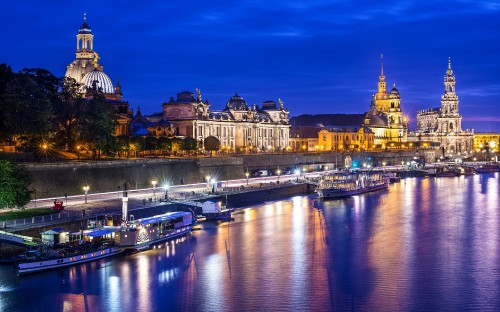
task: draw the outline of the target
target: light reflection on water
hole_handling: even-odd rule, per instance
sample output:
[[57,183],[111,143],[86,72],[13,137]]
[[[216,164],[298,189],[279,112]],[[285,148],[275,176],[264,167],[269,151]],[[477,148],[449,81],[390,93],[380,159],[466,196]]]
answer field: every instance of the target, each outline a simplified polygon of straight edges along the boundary
[[188,237],[145,252],[21,278],[17,278],[8,266],[0,267],[0,311],[86,311],[150,311],[159,310],[220,311],[342,311],[475,310],[480,311],[497,310],[500,305],[500,272],[499,257],[500,221],[499,204],[500,198],[499,175],[495,174],[452,178],[411,178],[390,186],[390,190],[338,200],[319,201],[313,196],[297,196],[282,201],[268,202],[236,211],[232,222],[202,224],[203,229]]

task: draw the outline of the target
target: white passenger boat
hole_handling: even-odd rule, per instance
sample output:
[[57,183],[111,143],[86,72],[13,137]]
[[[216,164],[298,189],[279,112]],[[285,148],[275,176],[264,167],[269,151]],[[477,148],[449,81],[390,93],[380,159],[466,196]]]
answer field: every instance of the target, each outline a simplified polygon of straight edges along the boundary
[[114,241],[115,233],[120,230],[115,227],[110,228],[99,228],[87,230],[75,233],[51,230],[42,235],[55,237],[56,241],[51,242],[47,241],[37,247],[27,251],[26,258],[17,263],[16,271],[19,276],[79,264],[88,262],[116,255],[124,251],[125,249],[115,246]]
[[196,220],[193,213],[184,211],[174,212],[169,212],[151,217],[133,220],[128,220],[128,199],[126,191],[124,191],[121,226],[105,226],[73,233],[66,232],[59,228],[42,233],[42,238],[45,238],[46,242],[27,252],[26,258],[17,263],[16,268],[18,275],[22,275],[79,264],[119,254],[127,250],[138,251],[150,248],[155,244],[185,235],[190,233]]
[[346,197],[360,194],[374,191],[388,189],[389,179],[383,172],[361,171],[354,172],[330,172],[322,176],[322,177],[316,190],[320,198],[333,198]]
[[121,248],[136,251],[147,249],[158,243],[178,237],[190,233],[196,220],[191,212],[180,211],[178,212],[170,212],[160,215],[127,222],[115,237],[115,245]]

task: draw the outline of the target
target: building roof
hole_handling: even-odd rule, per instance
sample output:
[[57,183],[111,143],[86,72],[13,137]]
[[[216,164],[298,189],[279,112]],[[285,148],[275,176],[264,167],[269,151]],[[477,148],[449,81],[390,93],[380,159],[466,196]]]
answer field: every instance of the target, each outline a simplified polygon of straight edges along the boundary
[[247,111],[250,109],[249,108],[245,100],[240,96],[237,93],[229,99],[224,110],[232,110],[243,111]]
[[292,126],[290,129],[290,138],[318,138],[318,133],[323,129],[322,127],[314,126]]
[[79,34],[91,34],[92,32],[92,31],[89,25],[87,24],[86,19],[85,17],[83,23],[80,27],[78,33]]
[[111,80],[104,72],[96,68],[90,72],[85,75],[82,82],[85,87],[93,89],[94,87],[94,81],[95,83],[95,87],[100,91],[107,94],[112,94],[115,90]]
[[192,214],[189,212],[179,211],[177,212],[169,212],[162,215],[160,215],[139,219],[135,220],[134,223],[142,224],[144,225],[158,223],[163,222],[181,217],[183,217]]
[[388,122],[387,115],[382,113],[378,113],[374,114],[371,113],[367,113],[368,121],[369,121],[368,126],[378,126],[383,127],[388,125]]
[[324,127],[339,127],[348,126],[359,127],[363,125],[365,118],[365,114],[326,114],[310,115],[306,114],[297,116],[290,119],[290,124],[293,126],[308,126],[308,127],[320,125]]

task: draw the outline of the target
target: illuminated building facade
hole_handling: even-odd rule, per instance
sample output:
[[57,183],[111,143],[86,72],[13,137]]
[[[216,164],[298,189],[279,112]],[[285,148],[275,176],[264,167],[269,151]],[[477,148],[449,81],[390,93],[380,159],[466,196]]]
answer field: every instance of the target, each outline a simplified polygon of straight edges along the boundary
[[320,129],[315,126],[300,126],[298,127],[291,127],[290,132],[290,140],[289,147],[291,151],[298,152],[302,152],[315,151],[318,144],[318,133]]
[[289,126],[288,110],[283,107],[283,103],[280,99],[278,104],[273,101],[265,101],[260,108],[256,105],[248,106],[244,99],[237,94],[231,97],[222,111],[211,110],[209,102],[202,100],[201,94],[198,89],[196,99],[193,93],[186,91],[177,94],[177,99],[170,98],[169,102],[163,103],[163,119],[169,122],[176,136],[192,137],[201,142],[209,136],[215,136],[220,142],[221,149],[227,151],[233,151],[250,152],[284,150],[289,144]]
[[84,21],[77,33],[76,58],[72,63],[68,65],[65,76],[73,79],[82,85],[82,90],[85,94],[86,98],[92,98],[98,91],[108,102],[112,103],[118,115],[118,124],[115,131],[115,136],[126,136],[130,135],[130,124],[133,113],[129,108],[129,103],[122,100],[123,96],[119,80],[115,87],[108,75],[103,72],[103,66],[98,63],[99,56],[94,50],[92,30],[88,24],[84,14]]
[[477,152],[484,152],[488,151],[492,153],[498,153],[500,144],[500,133],[475,133],[474,136],[474,150]]
[[369,128],[374,134],[374,143],[376,146],[384,148],[390,142],[407,142],[408,126],[408,121],[403,115],[401,108],[401,97],[399,92],[396,88],[395,84],[389,93],[387,93],[385,77],[383,69],[383,57],[381,57],[381,71],[379,76],[378,89],[377,93],[373,95],[369,111],[366,115],[365,119],[364,126]]
[[417,130],[409,134],[409,141],[422,142],[420,141],[438,142],[443,149],[445,154],[462,154],[466,155],[471,153],[473,149],[474,139],[474,134],[472,130],[463,130],[461,125],[462,117],[459,113],[458,106],[459,102],[455,87],[456,81],[451,65],[451,60],[449,59],[447,69],[444,78],[444,84],[445,88],[444,93],[441,98],[441,107],[422,110],[417,113]]
[[318,132],[318,149],[321,151],[333,151],[356,150],[369,150],[374,148],[374,133],[369,128],[365,127],[353,128],[346,127],[342,128],[337,128],[323,129]]

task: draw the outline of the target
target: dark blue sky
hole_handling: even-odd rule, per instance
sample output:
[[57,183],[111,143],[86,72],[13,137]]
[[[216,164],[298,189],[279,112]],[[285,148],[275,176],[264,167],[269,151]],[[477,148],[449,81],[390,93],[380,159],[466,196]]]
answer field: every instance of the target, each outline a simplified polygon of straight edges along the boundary
[[449,56],[457,79],[457,91],[460,100],[459,109],[463,117],[463,128],[473,128],[477,131],[500,131],[500,1],[463,0],[457,1],[326,1],[318,0],[296,1],[134,1],[31,1],[10,1],[3,4],[0,25],[3,30],[0,53],[0,61],[11,65],[16,71],[26,67],[43,67],[60,76],[64,75],[66,67],[75,57],[76,33],[83,20],[83,13],[87,11],[87,20],[94,33],[94,49],[99,53],[104,70],[114,81],[120,79],[124,95],[134,109],[140,106],[143,113],[160,112],[162,103],[180,91],[201,89],[203,98],[210,101],[212,109],[222,109],[230,96],[237,92],[250,104],[281,98],[292,115],[326,113],[360,113],[368,110],[371,97],[376,91],[380,65],[380,54],[384,53],[384,71],[389,88],[395,83],[402,96],[402,108],[412,121],[413,130],[417,110],[440,106],[440,98],[444,89],[443,80]]

